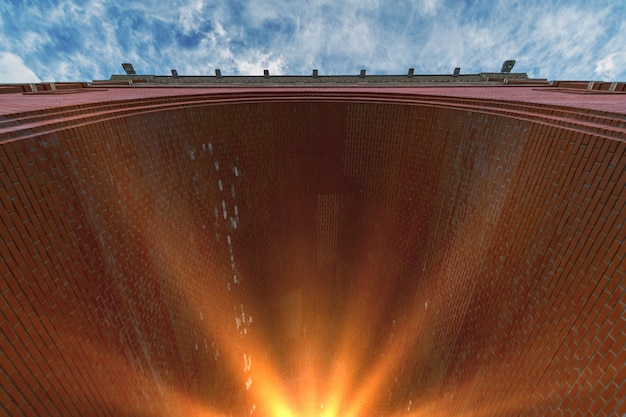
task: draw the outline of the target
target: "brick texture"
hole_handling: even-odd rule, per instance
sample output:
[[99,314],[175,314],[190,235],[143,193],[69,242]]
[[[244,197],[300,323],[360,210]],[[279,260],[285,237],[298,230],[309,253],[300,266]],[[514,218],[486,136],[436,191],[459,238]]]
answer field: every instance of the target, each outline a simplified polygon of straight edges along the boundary
[[187,89],[135,87],[50,96],[2,94],[0,125],[0,275],[0,416],[168,416],[291,415],[526,416],[626,415],[626,99],[621,95],[577,95],[532,87],[375,89]]

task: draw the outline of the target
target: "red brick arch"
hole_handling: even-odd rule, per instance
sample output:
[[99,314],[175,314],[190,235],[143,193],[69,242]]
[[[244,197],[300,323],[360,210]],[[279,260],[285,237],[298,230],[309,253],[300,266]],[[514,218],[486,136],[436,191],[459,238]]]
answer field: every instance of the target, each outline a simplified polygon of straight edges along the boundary
[[1,94],[0,159],[2,314],[0,411],[10,415],[281,415],[473,415],[477,416],[562,415],[622,416],[625,412],[626,319],[624,225],[626,197],[625,108],[622,96],[584,96],[530,87],[270,89],[93,88],[65,94]]

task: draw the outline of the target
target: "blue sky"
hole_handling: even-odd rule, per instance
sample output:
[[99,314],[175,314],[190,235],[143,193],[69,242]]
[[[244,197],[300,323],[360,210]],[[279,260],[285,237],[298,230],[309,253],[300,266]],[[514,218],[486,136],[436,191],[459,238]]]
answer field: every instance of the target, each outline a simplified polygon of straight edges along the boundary
[[215,68],[220,68],[223,75],[261,75],[266,68],[273,74],[307,75],[316,67],[321,74],[357,74],[363,67],[370,74],[404,74],[410,66],[418,73],[451,73],[454,67],[461,67],[463,73],[499,70],[504,59],[517,59],[514,71],[527,72],[530,76],[554,79],[626,81],[626,2],[619,0],[550,1],[546,0],[392,0],[121,0],[0,0],[0,82],[66,81],[108,79],[112,73],[122,73],[121,62],[132,62],[138,73],[168,75],[173,67],[182,75],[213,75]]

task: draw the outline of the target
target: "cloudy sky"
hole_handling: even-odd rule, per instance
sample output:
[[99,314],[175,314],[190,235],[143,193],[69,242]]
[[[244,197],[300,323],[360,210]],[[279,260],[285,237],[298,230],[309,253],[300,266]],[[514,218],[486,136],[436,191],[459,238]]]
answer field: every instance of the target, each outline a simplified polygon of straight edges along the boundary
[[504,59],[517,59],[515,70],[540,78],[618,81],[626,81],[626,1],[620,0],[245,0],[0,0],[0,82],[65,81],[107,79],[114,73],[123,73],[121,62],[132,62],[138,73],[168,75],[173,67],[182,75],[214,75],[214,68],[220,68],[223,75],[261,75],[266,68],[273,74],[305,75],[315,68],[322,74],[357,74],[363,67],[370,74],[404,74],[410,66],[418,73],[451,73],[457,65],[465,73],[499,70]]

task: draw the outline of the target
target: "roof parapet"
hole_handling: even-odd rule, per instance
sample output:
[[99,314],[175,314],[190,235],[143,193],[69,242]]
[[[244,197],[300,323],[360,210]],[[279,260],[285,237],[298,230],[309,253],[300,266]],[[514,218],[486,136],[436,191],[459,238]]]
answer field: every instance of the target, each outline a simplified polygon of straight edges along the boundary
[[[410,68],[407,73],[399,75],[375,75],[367,74],[365,69],[361,69],[359,74],[351,75],[320,75],[318,70],[314,69],[311,75],[270,75],[269,70],[264,70],[263,75],[225,75],[219,70],[215,69],[215,75],[179,75],[175,76],[157,75],[112,75],[109,82],[162,84],[178,84],[187,85],[191,84],[214,85],[280,85],[327,84],[331,85],[354,84],[398,84],[451,83],[480,83],[489,82],[504,83],[508,80],[526,80],[531,81],[535,79],[529,79],[526,73],[492,73],[462,74],[457,66],[452,74],[415,74],[414,68]],[[539,82],[545,82],[545,79],[537,80]],[[107,82],[105,80],[95,82]]]

